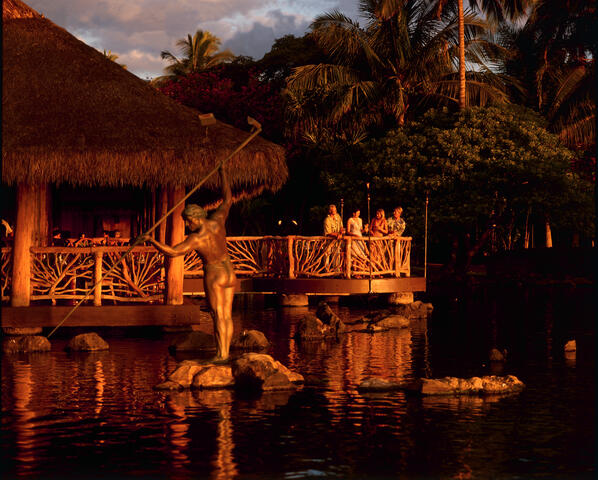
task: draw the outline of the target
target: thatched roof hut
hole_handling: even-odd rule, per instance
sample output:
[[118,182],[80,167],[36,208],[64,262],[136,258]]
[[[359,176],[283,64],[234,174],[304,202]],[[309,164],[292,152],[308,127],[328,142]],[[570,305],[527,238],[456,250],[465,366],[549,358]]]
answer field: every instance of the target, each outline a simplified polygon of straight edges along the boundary
[[[40,182],[86,186],[193,186],[220,160],[233,150],[248,134],[221,122],[207,128],[201,126],[197,111],[178,104],[157,91],[145,82],[39,14],[19,0],[3,0],[3,71],[2,178],[7,184]],[[230,161],[231,182],[237,197],[259,193],[264,188],[276,190],[282,186],[288,175],[283,148],[258,137]],[[214,187],[218,179],[215,175],[206,185]]]

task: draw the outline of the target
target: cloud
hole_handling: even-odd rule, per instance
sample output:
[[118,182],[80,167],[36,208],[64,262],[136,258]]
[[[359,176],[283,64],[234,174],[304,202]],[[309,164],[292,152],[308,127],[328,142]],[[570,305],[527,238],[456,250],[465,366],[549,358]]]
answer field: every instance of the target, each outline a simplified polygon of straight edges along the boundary
[[258,59],[268,51],[275,39],[287,34],[302,35],[317,15],[336,8],[351,16],[356,12],[358,0],[103,0],[25,0],[29,5],[88,44],[100,50],[109,50],[119,55],[119,61],[126,64],[131,72],[143,77],[160,75],[166,63],[159,58],[161,50],[176,51],[176,41],[199,29],[210,31],[222,40],[224,48],[228,48],[238,55],[248,55]]

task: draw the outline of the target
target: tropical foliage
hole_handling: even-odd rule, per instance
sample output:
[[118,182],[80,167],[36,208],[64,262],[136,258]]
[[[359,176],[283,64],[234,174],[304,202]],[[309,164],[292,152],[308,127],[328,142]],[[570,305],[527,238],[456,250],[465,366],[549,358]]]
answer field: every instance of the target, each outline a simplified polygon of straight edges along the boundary
[[166,60],[170,63],[164,70],[166,74],[165,77],[159,77],[155,81],[159,83],[170,77],[177,78],[192,73],[196,73],[208,70],[218,65],[232,60],[235,56],[228,50],[219,52],[221,42],[217,37],[207,31],[197,30],[194,35],[188,34],[186,38],[180,39],[175,43],[180,51],[180,58],[166,50],[161,52],[161,58]]
[[[302,133],[314,143],[336,131],[346,141],[357,143],[365,138],[365,127],[372,125],[402,125],[410,112],[421,111],[421,107],[445,105],[457,105],[459,84],[457,68],[458,60],[458,13],[452,4],[439,8],[441,1],[417,0],[394,1],[390,0],[365,0],[360,3],[360,10],[367,22],[364,28],[340,12],[336,11],[318,17],[311,26],[312,34],[320,48],[330,56],[331,62],[297,67],[288,80],[288,115],[296,133]],[[466,99],[466,105],[481,105],[507,102],[503,77],[493,73],[490,64],[501,56],[503,50],[484,36],[488,24],[469,10],[464,16],[467,61],[469,66]]]

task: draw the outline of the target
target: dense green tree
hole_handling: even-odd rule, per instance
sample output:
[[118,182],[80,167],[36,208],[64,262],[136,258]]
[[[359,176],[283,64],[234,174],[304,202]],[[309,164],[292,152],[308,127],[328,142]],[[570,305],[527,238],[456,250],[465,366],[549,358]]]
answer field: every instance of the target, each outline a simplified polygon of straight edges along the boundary
[[556,239],[564,232],[577,232],[589,238],[592,234],[594,213],[592,184],[571,171],[572,152],[563,146],[557,137],[545,130],[543,119],[530,110],[518,106],[505,107],[474,108],[455,113],[439,110],[428,111],[419,121],[411,122],[379,139],[370,140],[357,149],[342,172],[329,172],[324,176],[331,191],[356,203],[363,211],[366,205],[364,182],[371,182],[372,209],[382,207],[388,209],[400,204],[404,207],[409,230],[407,234],[421,238],[423,233],[423,212],[426,194],[430,199],[430,237],[436,244],[449,245],[452,237],[459,238],[465,251],[462,264],[466,266],[490,238],[495,240],[494,248],[512,249],[523,245],[526,230],[533,222],[542,227],[549,219]]

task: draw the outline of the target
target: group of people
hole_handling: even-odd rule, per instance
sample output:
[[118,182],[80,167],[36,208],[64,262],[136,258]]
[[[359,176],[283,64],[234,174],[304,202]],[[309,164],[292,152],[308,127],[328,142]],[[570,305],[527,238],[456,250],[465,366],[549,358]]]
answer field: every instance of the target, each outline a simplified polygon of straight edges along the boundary
[[328,214],[324,220],[324,235],[339,238],[344,235],[357,236],[369,235],[379,237],[390,235],[398,237],[402,236],[406,227],[405,221],[402,217],[403,209],[399,206],[393,210],[393,216],[387,220],[383,209],[378,209],[374,217],[371,221],[371,225],[363,224],[363,220],[360,217],[360,210],[357,209],[352,212],[352,216],[348,219],[346,229],[343,225],[341,217],[337,212],[336,206],[332,204],[328,209]]

